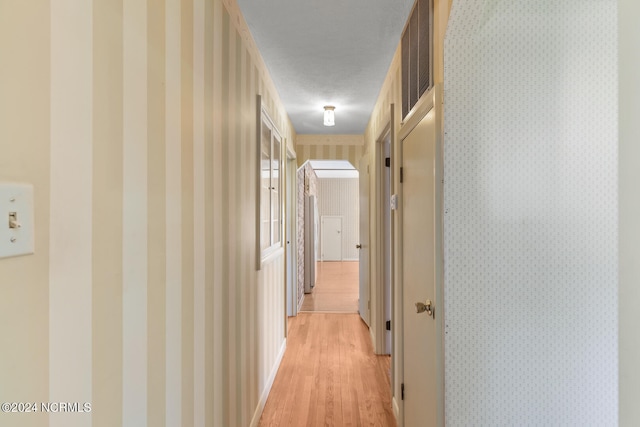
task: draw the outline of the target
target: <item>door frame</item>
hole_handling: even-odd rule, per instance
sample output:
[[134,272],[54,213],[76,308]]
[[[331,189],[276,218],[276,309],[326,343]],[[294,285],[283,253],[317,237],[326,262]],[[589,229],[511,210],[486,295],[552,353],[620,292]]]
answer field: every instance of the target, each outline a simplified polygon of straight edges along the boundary
[[[358,190],[359,198],[358,202],[359,206],[359,222],[358,226],[359,234],[359,293],[358,308],[361,318],[369,328],[370,335],[375,348],[377,347],[376,338],[374,331],[376,324],[371,318],[376,315],[375,300],[372,308],[372,298],[375,298],[375,293],[371,290],[376,288],[374,282],[375,277],[372,277],[371,264],[372,255],[370,249],[372,243],[371,226],[371,199],[372,195],[370,165],[370,156],[367,150],[358,161],[358,169],[359,175]],[[363,200],[362,188],[364,182],[367,187],[366,202],[366,206],[363,210]],[[362,226],[363,218],[366,218],[366,228],[363,230]],[[363,296],[363,290],[366,290],[367,294]],[[366,279],[363,285],[363,274]],[[366,315],[362,315],[365,309]],[[365,258],[366,262],[362,263]]]
[[[435,193],[436,203],[435,221],[439,228],[436,234],[436,263],[439,267],[436,271],[436,287],[435,308],[439,313],[436,317],[436,329],[439,333],[440,338],[437,344],[437,370],[438,396],[436,420],[438,426],[445,426],[444,409],[444,315],[444,279],[443,222],[444,216],[443,193],[444,166],[443,155],[444,134],[443,117],[443,83],[438,83],[422,96],[400,127],[397,137],[398,164],[403,165],[403,141],[432,109],[435,109],[436,119],[436,156],[435,175],[436,189]],[[405,375],[404,368],[404,355],[407,348],[404,344],[403,310],[404,282],[402,275],[403,259],[402,249],[403,241],[403,213],[398,209],[399,215],[394,215],[397,227],[395,237],[394,250],[396,255],[394,275],[394,281],[398,284],[395,295],[397,299],[392,307],[394,310],[392,322],[400,322],[401,326],[397,337],[394,333],[394,339],[399,343],[399,347],[402,354],[395,354],[397,361],[400,365],[398,383],[403,383]],[[398,395],[394,395],[393,402],[399,427],[404,425],[404,404]],[[392,177],[395,187],[400,198],[404,197],[402,186],[399,180]]]
[[[390,156],[392,163],[390,169],[390,191],[393,195],[394,171],[393,164],[396,128],[394,117],[395,104],[390,104],[388,121],[386,125],[376,140],[375,149],[375,207],[376,211],[375,218],[375,239],[376,243],[375,260],[375,308],[376,312],[375,345],[376,354],[392,354],[394,346],[393,320],[394,302],[393,280],[394,276],[394,256],[393,245],[394,239],[393,212],[390,219],[391,235],[389,243],[391,262],[390,266],[392,283],[391,300],[391,310],[392,334],[391,351],[387,353],[385,344],[386,320],[384,315],[385,311],[384,266],[384,220],[383,211],[385,204],[391,202],[383,198],[384,190],[385,160],[383,144],[386,138],[390,136]],[[393,382],[394,370],[392,365],[391,385]],[[392,357],[392,364],[395,363]]]

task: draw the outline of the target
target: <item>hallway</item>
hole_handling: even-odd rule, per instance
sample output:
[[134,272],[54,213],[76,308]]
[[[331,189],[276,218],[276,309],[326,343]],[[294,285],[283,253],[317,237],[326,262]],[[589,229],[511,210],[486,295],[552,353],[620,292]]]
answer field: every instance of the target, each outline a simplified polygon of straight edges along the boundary
[[317,269],[318,274],[315,288],[311,294],[306,294],[300,310],[304,312],[327,312],[358,313],[359,285],[359,262],[355,261],[346,261],[344,262],[317,262]]
[[389,427],[396,425],[391,406],[389,370],[390,356],[374,356],[368,329],[357,314],[303,313],[291,319],[286,351],[260,421],[260,426],[294,427],[323,425],[330,426],[349,426],[372,425]]
[[[368,108],[360,107],[368,98],[340,93],[325,98],[302,91],[294,96],[313,111],[315,131],[303,131],[283,100],[300,75],[288,61],[286,75],[272,73],[237,0],[136,0],[46,1],[0,0],[0,214],[2,218],[0,273],[0,402],[65,402],[91,405],[91,413],[0,413],[0,426],[58,427],[239,427],[331,425],[393,425],[392,407],[400,425],[415,426],[431,395],[411,387],[410,381],[436,386],[439,426],[499,425],[640,426],[640,196],[640,55],[640,1],[510,1],[421,0],[429,14],[427,38],[414,37],[415,20],[407,21],[409,49],[403,55],[401,30],[383,35],[396,51],[389,59],[371,39],[328,31],[317,37],[299,22],[288,28],[262,18],[271,27],[320,42],[323,49],[306,51],[313,61],[335,54],[334,45],[348,39],[376,48],[375,55],[363,56],[349,77],[369,72],[374,61],[385,67]],[[322,196],[322,178],[297,173],[309,161],[347,161],[358,169],[358,215],[366,223],[358,234],[362,251],[363,299],[371,326],[367,329],[354,308],[334,309],[320,304],[321,288],[304,297],[304,277],[296,267],[300,252],[297,209],[307,195]],[[412,265],[434,254],[415,249],[408,238],[426,230],[437,235],[436,293],[409,296],[409,289],[427,288],[424,280],[408,280]],[[413,131],[427,115],[435,126],[437,169],[412,166]],[[282,3],[289,18],[302,6],[313,6],[336,22],[353,22],[341,10],[357,2]],[[413,177],[435,178],[436,203],[426,208],[412,193]],[[393,334],[390,394],[387,358],[372,355],[386,346],[387,320]],[[367,126],[353,134],[337,132],[348,117],[362,114]],[[324,128],[322,105],[334,106],[338,128]],[[303,297],[318,312],[300,312],[287,329],[287,314],[301,307]],[[425,322],[440,346],[418,346]],[[358,260],[347,243],[347,216],[343,220],[343,259]],[[404,360],[435,374],[428,384]],[[308,92],[335,90],[316,79]],[[327,79],[340,82],[348,75],[333,68]],[[414,311],[431,300],[432,316]],[[393,261],[388,270],[383,263],[386,246]],[[316,217],[343,215],[319,208]],[[390,206],[391,236],[383,232]],[[267,8],[273,3],[243,1]],[[416,41],[428,49],[411,50]]]

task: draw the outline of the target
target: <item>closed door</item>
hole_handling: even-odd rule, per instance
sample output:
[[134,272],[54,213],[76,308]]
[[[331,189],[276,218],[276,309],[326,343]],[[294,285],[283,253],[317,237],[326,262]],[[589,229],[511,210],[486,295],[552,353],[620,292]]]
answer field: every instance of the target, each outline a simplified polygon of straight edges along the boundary
[[323,261],[342,261],[342,217],[338,216],[323,216],[321,223],[321,257]]
[[404,378],[404,425],[408,427],[417,426],[429,427],[438,425],[438,410],[442,397],[438,361],[442,347],[441,336],[438,329],[442,315],[442,307],[437,306],[436,290],[439,256],[437,215],[436,158],[437,129],[435,110],[431,110],[402,142],[402,163],[403,173],[401,214],[402,218],[402,253],[403,319],[404,325],[403,336],[404,350],[403,354]]

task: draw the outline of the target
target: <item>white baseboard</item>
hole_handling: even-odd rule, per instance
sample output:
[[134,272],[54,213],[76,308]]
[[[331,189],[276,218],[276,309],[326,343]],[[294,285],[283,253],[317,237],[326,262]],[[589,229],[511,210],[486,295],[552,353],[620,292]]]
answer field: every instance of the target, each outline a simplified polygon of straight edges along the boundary
[[250,425],[252,427],[257,427],[263,411],[277,373],[286,349],[286,337],[282,345],[279,353],[276,360],[268,379],[259,401]]
[[370,325],[369,329],[372,345],[374,349],[374,353],[375,353],[376,345],[376,338],[372,327]]
[[394,396],[392,400],[393,412],[398,426],[403,425],[401,424],[400,415],[400,409],[396,397]]

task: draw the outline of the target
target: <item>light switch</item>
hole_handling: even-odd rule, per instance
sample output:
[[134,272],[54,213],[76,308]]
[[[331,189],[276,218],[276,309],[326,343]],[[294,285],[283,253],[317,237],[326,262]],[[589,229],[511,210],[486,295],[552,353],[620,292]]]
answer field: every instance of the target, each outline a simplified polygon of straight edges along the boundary
[[0,183],[0,258],[10,257],[30,254],[34,254],[34,237],[33,186],[29,184],[5,183]]

